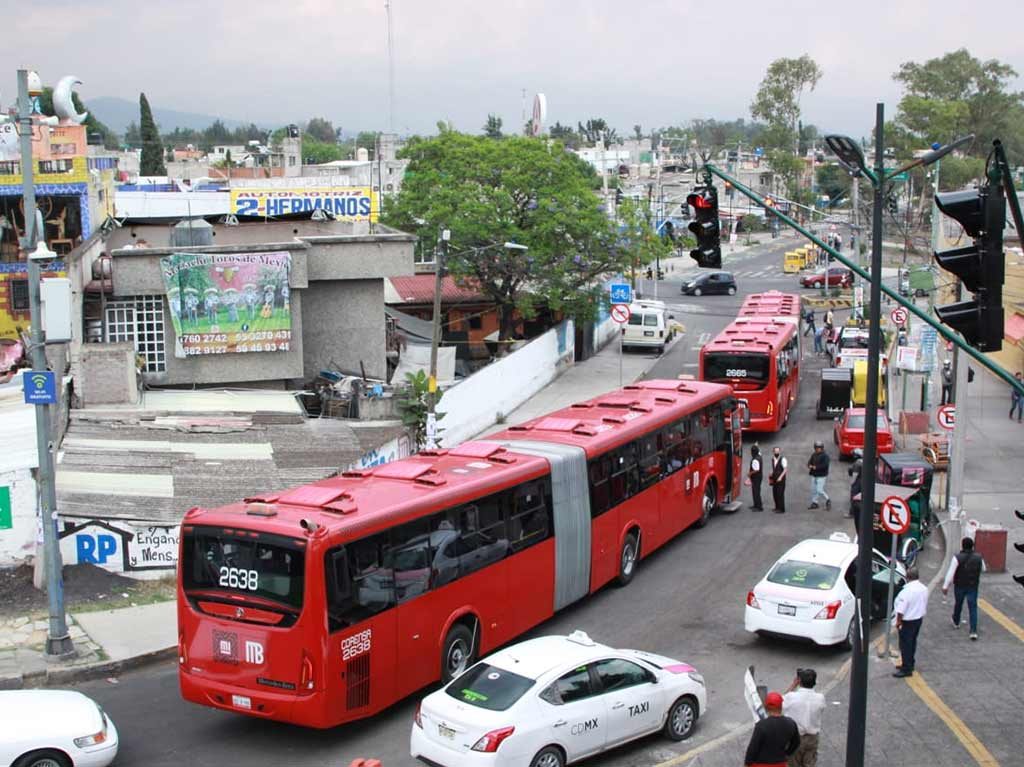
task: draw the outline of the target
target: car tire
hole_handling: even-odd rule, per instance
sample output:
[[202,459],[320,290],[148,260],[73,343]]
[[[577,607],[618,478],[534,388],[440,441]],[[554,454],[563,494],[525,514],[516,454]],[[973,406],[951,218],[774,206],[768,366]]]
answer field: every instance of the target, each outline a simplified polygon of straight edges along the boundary
[[632,531],[626,535],[621,548],[619,561],[620,565],[618,574],[616,580],[616,584],[621,587],[629,584],[633,579],[635,575],[639,558],[639,544],[637,534]]
[[663,730],[664,736],[671,740],[678,742],[688,739],[694,731],[699,715],[696,701],[690,696],[683,696],[676,700],[669,710]]
[[852,650],[856,641],[857,633],[857,626],[856,613],[851,619],[844,639],[841,644],[843,650]]
[[695,288],[693,291],[693,295],[696,296],[701,296],[702,292],[701,288]]
[[66,755],[61,752],[49,749],[35,751],[25,754],[20,757],[13,763],[13,767],[71,767],[71,762]]
[[546,746],[537,753],[530,762],[530,767],[565,767],[565,757],[561,749],[555,746]]
[[664,354],[666,349],[666,345],[662,344],[658,349],[658,353],[659,355],[663,355]]
[[736,294],[736,287],[734,286],[730,286],[727,291],[727,294],[731,296]]
[[711,515],[715,507],[715,490],[713,482],[709,481],[705,486],[702,496],[701,503],[701,515],[695,524],[696,527],[701,528],[707,525]]
[[471,666],[474,661],[475,650],[473,634],[465,624],[459,623],[451,627],[446,637],[441,654],[441,683],[446,684],[463,673]]

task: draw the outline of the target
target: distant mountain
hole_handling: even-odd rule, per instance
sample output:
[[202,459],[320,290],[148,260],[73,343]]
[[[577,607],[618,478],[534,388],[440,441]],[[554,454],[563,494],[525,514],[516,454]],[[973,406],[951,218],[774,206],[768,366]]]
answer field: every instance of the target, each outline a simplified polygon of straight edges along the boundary
[[[87,109],[95,114],[97,118],[117,133],[123,134],[130,123],[139,121],[139,101],[132,101],[116,97],[97,97],[84,100]],[[250,121],[233,119],[211,115],[173,110],[153,106],[154,117],[162,133],[172,131],[176,127],[198,129],[204,129],[219,118],[227,128],[231,129],[246,125]],[[255,121],[262,127],[266,127],[261,122]]]

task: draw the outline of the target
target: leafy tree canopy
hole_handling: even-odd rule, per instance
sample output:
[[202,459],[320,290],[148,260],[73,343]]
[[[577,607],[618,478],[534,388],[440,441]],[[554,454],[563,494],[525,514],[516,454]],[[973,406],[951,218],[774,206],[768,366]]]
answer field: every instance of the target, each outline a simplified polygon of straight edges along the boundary
[[578,123],[578,131],[586,143],[595,143],[603,139],[606,146],[616,144],[620,144],[621,140],[614,128],[610,128],[606,121],[602,118],[592,118],[583,123]]
[[[106,149],[119,149],[120,145],[117,134],[100,121],[81,101],[77,93],[72,92],[72,102],[75,109],[78,113],[89,112],[84,124],[91,142],[98,135]],[[43,113],[49,115],[55,114],[52,101],[53,88],[45,86],[40,97],[40,108]]]
[[772,129],[771,138],[779,148],[787,146],[792,147],[801,113],[800,98],[804,90],[813,90],[822,75],[822,71],[813,60],[806,54],[798,58],[781,58],[772,62],[760,84],[750,109],[753,117],[768,123]]
[[303,164],[321,164],[345,159],[346,149],[333,141],[325,142],[319,140],[310,134],[306,134],[302,138],[301,153]]
[[964,151],[977,157],[987,156],[994,138],[1000,138],[1012,154],[1024,153],[1024,93],[1009,90],[1009,84],[1019,74],[1010,66],[994,59],[985,61],[974,58],[965,47],[922,63],[911,62],[903,63],[893,77],[905,90],[897,110],[896,125],[905,132],[905,138],[919,149],[934,142],[944,143],[972,132],[978,138]]
[[336,143],[337,138],[334,126],[329,120],[319,117],[314,117],[309,120],[305,129],[305,135],[309,136],[320,142],[327,143]]
[[483,129],[484,136],[494,139],[500,139],[503,137],[502,128],[503,122],[501,118],[493,114],[489,114]]
[[[444,227],[451,231],[447,269],[456,280],[472,280],[498,306],[501,339],[510,338],[514,309],[530,317],[541,302],[551,309],[582,319],[592,318],[604,295],[601,284],[604,275],[626,271],[637,259],[606,216],[592,188],[593,172],[586,172],[580,160],[559,145],[532,138],[508,137],[501,141],[447,131],[436,137],[412,139],[400,153],[411,162],[400,193],[385,215],[385,223],[417,234],[427,242],[435,242]],[[527,246],[528,250],[504,248],[506,241]]]

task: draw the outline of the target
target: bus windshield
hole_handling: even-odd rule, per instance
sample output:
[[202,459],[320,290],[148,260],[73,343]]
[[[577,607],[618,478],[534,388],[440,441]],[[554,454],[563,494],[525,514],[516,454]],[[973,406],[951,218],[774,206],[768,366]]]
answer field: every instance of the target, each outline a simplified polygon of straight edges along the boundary
[[767,383],[769,376],[769,359],[767,355],[761,354],[707,353],[704,359],[704,379],[713,382],[727,382],[737,378],[761,384]]
[[197,527],[184,534],[183,558],[181,570],[185,590],[222,591],[233,596],[251,596],[273,601],[300,610],[303,602],[305,555],[300,541],[280,536],[243,531],[228,532],[217,528]]

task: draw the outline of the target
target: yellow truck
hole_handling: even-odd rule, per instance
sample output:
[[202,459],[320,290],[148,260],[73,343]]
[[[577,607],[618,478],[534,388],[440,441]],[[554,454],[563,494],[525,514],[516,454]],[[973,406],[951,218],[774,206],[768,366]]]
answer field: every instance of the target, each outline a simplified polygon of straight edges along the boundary
[[[866,407],[867,397],[868,367],[868,361],[864,359],[857,359],[853,364],[853,382],[852,401],[854,406]],[[883,408],[886,403],[886,387],[884,377],[880,366],[879,371],[878,405]]]
[[802,248],[795,250],[786,252],[784,258],[783,269],[784,273],[798,273],[806,267],[806,251]]

